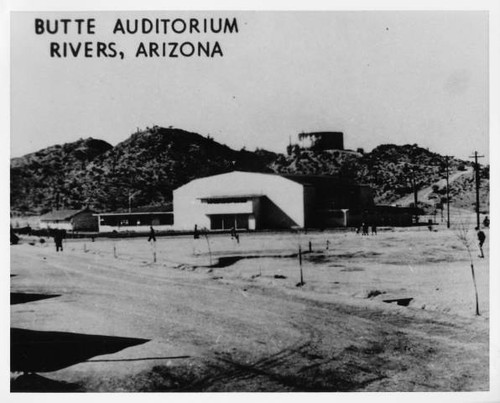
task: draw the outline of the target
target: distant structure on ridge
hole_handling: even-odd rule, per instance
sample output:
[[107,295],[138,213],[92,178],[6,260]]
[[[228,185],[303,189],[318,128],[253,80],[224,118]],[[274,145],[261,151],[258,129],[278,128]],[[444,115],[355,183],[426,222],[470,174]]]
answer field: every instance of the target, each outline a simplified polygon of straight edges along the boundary
[[344,150],[344,136],[343,132],[337,132],[326,131],[320,132],[299,133],[298,138],[300,142],[304,143],[308,142],[309,144],[304,144],[304,147],[319,151],[330,150]]

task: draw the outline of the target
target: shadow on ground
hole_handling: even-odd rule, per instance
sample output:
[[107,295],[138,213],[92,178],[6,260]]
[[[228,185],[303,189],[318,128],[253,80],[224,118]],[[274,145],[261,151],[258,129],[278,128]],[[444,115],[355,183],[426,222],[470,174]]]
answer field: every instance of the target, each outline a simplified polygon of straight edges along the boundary
[[46,378],[37,374],[24,374],[11,381],[11,392],[76,392],[81,391],[81,387],[77,384],[57,381]]
[[58,297],[61,295],[57,294],[46,294],[24,293],[12,293],[11,291],[10,296],[10,305],[21,304],[40,300]]
[[[278,253],[264,254],[252,253],[254,254],[246,254],[227,256],[220,256],[215,258],[215,262],[207,267],[214,268],[223,268],[231,266],[241,260],[248,259],[255,259],[284,258],[294,258],[298,257],[298,253],[276,254]],[[304,256],[307,252],[303,252]]]
[[[115,353],[126,348],[146,343],[147,339],[130,338],[62,332],[38,331],[15,328],[11,328],[11,372],[24,372],[24,379],[19,380],[20,376],[11,386],[13,391],[31,391],[28,386],[32,385],[35,389],[47,387],[47,391],[55,391],[52,389],[60,390],[51,380],[42,381],[40,377],[27,376],[31,373],[56,371],[87,360],[95,356]],[[19,390],[20,387],[28,387],[28,389]],[[63,389],[69,385],[63,385]]]

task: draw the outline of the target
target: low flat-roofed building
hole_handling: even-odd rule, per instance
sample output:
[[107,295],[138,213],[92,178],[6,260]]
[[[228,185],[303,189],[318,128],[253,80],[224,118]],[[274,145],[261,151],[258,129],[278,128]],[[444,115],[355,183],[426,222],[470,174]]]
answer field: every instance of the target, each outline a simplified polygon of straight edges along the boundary
[[98,226],[96,217],[93,215],[97,212],[88,208],[83,209],[69,209],[55,210],[40,217],[40,228],[53,229],[62,229],[68,231],[73,231],[92,232],[97,231]]
[[96,214],[99,232],[149,232],[151,226],[158,231],[171,230],[173,227],[173,213],[170,206],[154,206],[150,207],[135,208],[130,211],[122,211],[102,213]]

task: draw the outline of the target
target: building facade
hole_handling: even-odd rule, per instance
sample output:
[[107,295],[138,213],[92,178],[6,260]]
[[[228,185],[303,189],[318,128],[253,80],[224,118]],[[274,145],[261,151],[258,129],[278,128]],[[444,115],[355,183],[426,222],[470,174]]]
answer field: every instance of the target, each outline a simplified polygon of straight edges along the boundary
[[61,210],[55,210],[40,217],[40,228],[49,229],[60,229],[68,231],[73,231],[92,232],[97,231],[98,227],[97,219],[94,215],[96,212],[90,209],[87,208],[79,210],[73,210],[69,209]]
[[374,206],[370,188],[340,181],[336,178],[324,176],[296,176],[234,171],[232,172],[194,180],[175,190],[173,194],[174,228],[178,230],[192,230],[196,227],[214,230],[245,229],[251,230],[270,229],[282,229],[330,226],[348,226],[352,217],[360,217],[364,208]]
[[174,190],[173,197],[175,228],[181,230],[192,230],[195,226],[214,230],[241,229],[289,228],[294,226],[303,227],[307,224],[308,216],[304,208],[310,193],[302,185],[277,175],[236,171],[228,173],[194,180],[179,188]]

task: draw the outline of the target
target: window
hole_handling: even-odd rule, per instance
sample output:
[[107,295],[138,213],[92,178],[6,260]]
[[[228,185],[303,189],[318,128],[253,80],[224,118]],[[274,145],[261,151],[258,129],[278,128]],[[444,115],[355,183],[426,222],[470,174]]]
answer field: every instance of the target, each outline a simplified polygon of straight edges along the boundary
[[233,214],[231,215],[214,215],[210,216],[211,224],[211,229],[218,230],[228,230],[233,228],[238,229],[249,229],[249,214]]
[[237,215],[236,218],[236,228],[239,229],[248,229],[249,227],[249,216],[247,215]]
[[227,197],[227,198],[207,199],[202,199],[202,203],[211,204],[216,204],[235,203],[245,203],[250,200],[252,199],[248,197]]

